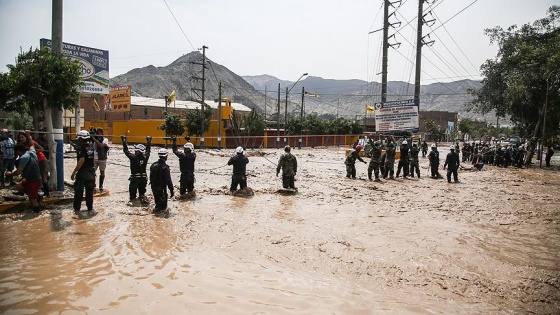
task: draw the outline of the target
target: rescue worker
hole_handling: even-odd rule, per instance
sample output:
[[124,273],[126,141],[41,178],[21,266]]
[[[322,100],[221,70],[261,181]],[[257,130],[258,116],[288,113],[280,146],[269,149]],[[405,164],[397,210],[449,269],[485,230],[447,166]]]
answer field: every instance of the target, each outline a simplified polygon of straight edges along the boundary
[[428,154],[429,164],[430,162],[431,177],[434,178],[442,178],[442,177],[439,173],[439,153],[435,144],[432,144],[430,153]]
[[248,158],[244,154],[244,150],[240,145],[235,149],[236,155],[232,156],[228,161],[227,165],[233,165],[233,171],[230,189],[231,194],[237,190],[238,184],[241,190],[247,187],[246,170],[246,166],[249,162]]
[[373,173],[375,177],[375,181],[378,182],[380,181],[379,175],[380,171],[381,155],[382,150],[381,149],[381,143],[378,139],[377,141],[375,141],[370,152],[371,157],[368,168],[368,179],[372,181],[372,173]]
[[518,168],[522,168],[523,166],[524,161],[525,153],[523,146],[519,146],[515,156],[516,165]]
[[108,138],[104,137],[104,133],[103,128],[96,128],[91,136],[93,141],[94,147],[94,168],[96,172],[99,167],[100,172],[99,181],[99,191],[103,191],[104,189],[105,170],[106,170],[109,146]]
[[147,199],[145,195],[147,183],[147,177],[146,170],[148,161],[150,156],[151,140],[151,136],[146,136],[146,147],[142,144],[136,144],[134,147],[134,153],[131,153],[128,148],[127,137],[122,134],[121,138],[123,145],[123,151],[130,161],[130,167],[131,175],[129,178],[129,203],[135,202],[138,192],[138,196],[141,202],[146,203]]
[[[167,199],[174,196],[174,189],[170,174],[170,170],[166,162],[168,155],[168,150],[163,148],[158,150],[158,161],[154,162],[150,168],[150,184],[154,198],[155,206],[153,212],[155,213],[162,212],[167,210]],[[167,190],[169,188],[169,195],[168,197]]]
[[552,146],[548,146],[548,148],[545,155],[545,159],[546,167],[550,167],[551,165],[551,159],[554,153]]
[[428,146],[425,140],[424,140],[421,145],[422,157],[426,157],[426,155],[428,151]]
[[384,177],[385,171],[385,167],[386,155],[387,157],[386,150],[384,153],[383,150],[380,158],[379,161],[379,168],[381,176]]
[[295,189],[295,176],[297,172],[297,160],[295,156],[291,154],[291,147],[287,144],[284,149],[285,153],[280,156],[276,170],[276,176],[278,176],[281,169],[282,169],[282,180],[283,188],[288,189]]
[[459,182],[458,181],[458,169],[460,165],[460,160],[459,156],[455,151],[455,146],[451,144],[450,149],[451,152],[447,154],[446,160],[444,164],[444,170],[445,170],[447,166],[447,179],[448,183],[451,183],[451,174],[453,174],[453,178],[455,183]]
[[386,157],[384,167],[384,174],[383,178],[385,179],[389,176],[390,179],[394,179],[394,173],[395,153],[395,148],[393,142],[389,142],[387,145],[386,150]]
[[420,174],[419,163],[418,157],[420,149],[418,147],[417,143],[414,143],[412,147],[409,152],[410,160],[410,166],[409,164],[410,174],[412,178],[414,178],[414,174],[416,170],[417,177],[420,178]]
[[407,140],[404,140],[401,145],[400,152],[400,156],[397,170],[396,177],[398,178],[402,168],[403,172],[403,178],[406,179],[409,173],[409,149]]
[[185,143],[183,147],[183,152],[178,151],[178,149],[175,136],[171,137],[173,143],[172,146],[172,151],[179,159],[180,173],[181,171],[179,192],[181,196],[182,195],[193,192],[194,188],[195,178],[194,171],[195,165],[196,155],[193,144],[190,142]]
[[357,145],[353,151],[349,154],[345,160],[346,170],[346,177],[349,178],[356,179],[356,172],[355,163],[357,159],[365,164],[368,162],[366,162],[359,156],[359,152],[363,149],[361,145]]
[[93,197],[95,185],[94,153],[94,150],[90,135],[86,130],[80,130],[77,135],[78,144],[77,157],[77,164],[71,176],[71,180],[75,180],[74,185],[74,193],[73,206],[74,212],[79,212],[80,210],[85,188],[85,195],[87,210],[92,212],[93,208]]

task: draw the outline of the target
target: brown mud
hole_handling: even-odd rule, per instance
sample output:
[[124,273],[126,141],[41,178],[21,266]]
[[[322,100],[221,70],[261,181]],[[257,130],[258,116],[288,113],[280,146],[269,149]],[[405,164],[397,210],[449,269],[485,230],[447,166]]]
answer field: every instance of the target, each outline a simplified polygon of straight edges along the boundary
[[[299,161],[295,194],[282,194],[280,177],[275,177],[275,167],[282,150],[248,150],[248,185],[255,195],[246,197],[232,196],[229,192],[231,168],[225,164],[233,151],[197,150],[195,197],[170,200],[168,213],[156,216],[150,214],[150,206],[128,204],[128,159],[115,148],[109,157],[106,185],[111,195],[93,200],[96,216],[74,217],[71,204],[53,205],[37,216],[29,211],[0,214],[0,314],[53,313],[167,314],[174,313],[205,314],[448,314],[452,313],[471,314],[560,314],[560,171],[551,169],[504,169],[486,166],[483,172],[459,171],[460,184],[450,184],[444,179],[434,180],[427,177],[427,160],[421,158],[421,179],[399,179],[378,183],[367,181],[367,165],[357,163],[358,180],[345,179],[344,148],[292,150]],[[177,193],[179,175],[177,158],[170,154],[168,161]],[[65,159],[66,175],[74,168],[75,159]]]

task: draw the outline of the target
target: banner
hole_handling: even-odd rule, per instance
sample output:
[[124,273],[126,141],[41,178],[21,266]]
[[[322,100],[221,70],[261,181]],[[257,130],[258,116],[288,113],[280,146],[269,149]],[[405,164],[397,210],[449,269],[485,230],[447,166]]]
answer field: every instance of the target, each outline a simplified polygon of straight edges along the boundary
[[419,128],[418,109],[418,103],[413,99],[410,100],[394,101],[382,103],[375,103],[375,114],[376,132],[396,132],[405,131],[418,132]]
[[109,98],[111,111],[120,112],[129,112],[131,107],[131,86],[116,86],[110,88]]
[[[84,84],[80,88],[80,92],[84,93],[99,94],[109,94],[109,51],[76,45],[75,44],[63,43],[63,54],[66,55],[79,62],[82,73],[81,77]],[[52,41],[44,38],[40,40],[40,48],[47,47],[51,49],[52,45]]]

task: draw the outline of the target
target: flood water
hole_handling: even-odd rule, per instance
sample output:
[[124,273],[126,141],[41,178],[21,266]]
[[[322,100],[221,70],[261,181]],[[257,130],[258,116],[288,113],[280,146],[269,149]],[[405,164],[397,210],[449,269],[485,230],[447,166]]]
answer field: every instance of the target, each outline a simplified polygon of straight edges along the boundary
[[[489,168],[482,172],[460,172],[460,184],[426,178],[427,162],[422,159],[421,180],[399,180],[374,183],[366,180],[367,165],[357,165],[359,180],[344,179],[343,148],[295,150],[299,165],[296,185],[300,192],[292,196],[278,194],[282,179],[275,177],[275,166],[281,150],[249,151],[248,183],[255,191],[255,197],[243,198],[228,195],[231,168],[225,165],[232,151],[198,151],[195,191],[198,195],[194,201],[171,200],[169,216],[154,216],[145,208],[128,206],[128,159],[111,149],[105,187],[111,191],[110,196],[95,198],[96,215],[79,217],[73,214],[71,204],[51,206],[37,216],[28,211],[0,214],[0,311],[4,314],[378,314],[463,314],[560,313],[560,231],[559,227],[560,175],[557,170],[526,170]],[[176,157],[169,155],[174,183],[178,186],[178,163]],[[67,176],[75,165],[75,159],[65,159]]]

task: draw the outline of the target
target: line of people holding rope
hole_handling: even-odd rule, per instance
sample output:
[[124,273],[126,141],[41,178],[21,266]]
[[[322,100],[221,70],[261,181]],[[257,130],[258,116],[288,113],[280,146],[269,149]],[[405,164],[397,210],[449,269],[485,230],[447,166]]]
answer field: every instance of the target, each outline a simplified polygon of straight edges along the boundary
[[[420,178],[419,160],[418,156],[425,143],[414,142],[410,147],[406,138],[401,142],[400,151],[400,156],[395,177],[396,147],[394,139],[390,137],[384,146],[380,140],[375,141],[369,139],[367,156],[370,156],[368,171],[368,179],[381,183],[381,177],[386,180],[391,180],[399,177],[402,171],[403,179],[416,176]],[[447,179],[451,184],[451,176],[454,182],[458,182],[458,170],[460,166],[460,161],[455,145],[450,145],[450,151],[446,157],[443,168],[447,170]],[[355,165],[356,161],[368,163],[360,157],[360,152],[363,149],[361,145],[356,145],[345,160],[346,170],[346,177],[352,179],[356,179],[356,170]],[[430,165],[429,167],[432,178],[443,178],[439,173],[439,169],[440,161],[439,152],[436,145],[432,143],[431,150],[427,155]]]

